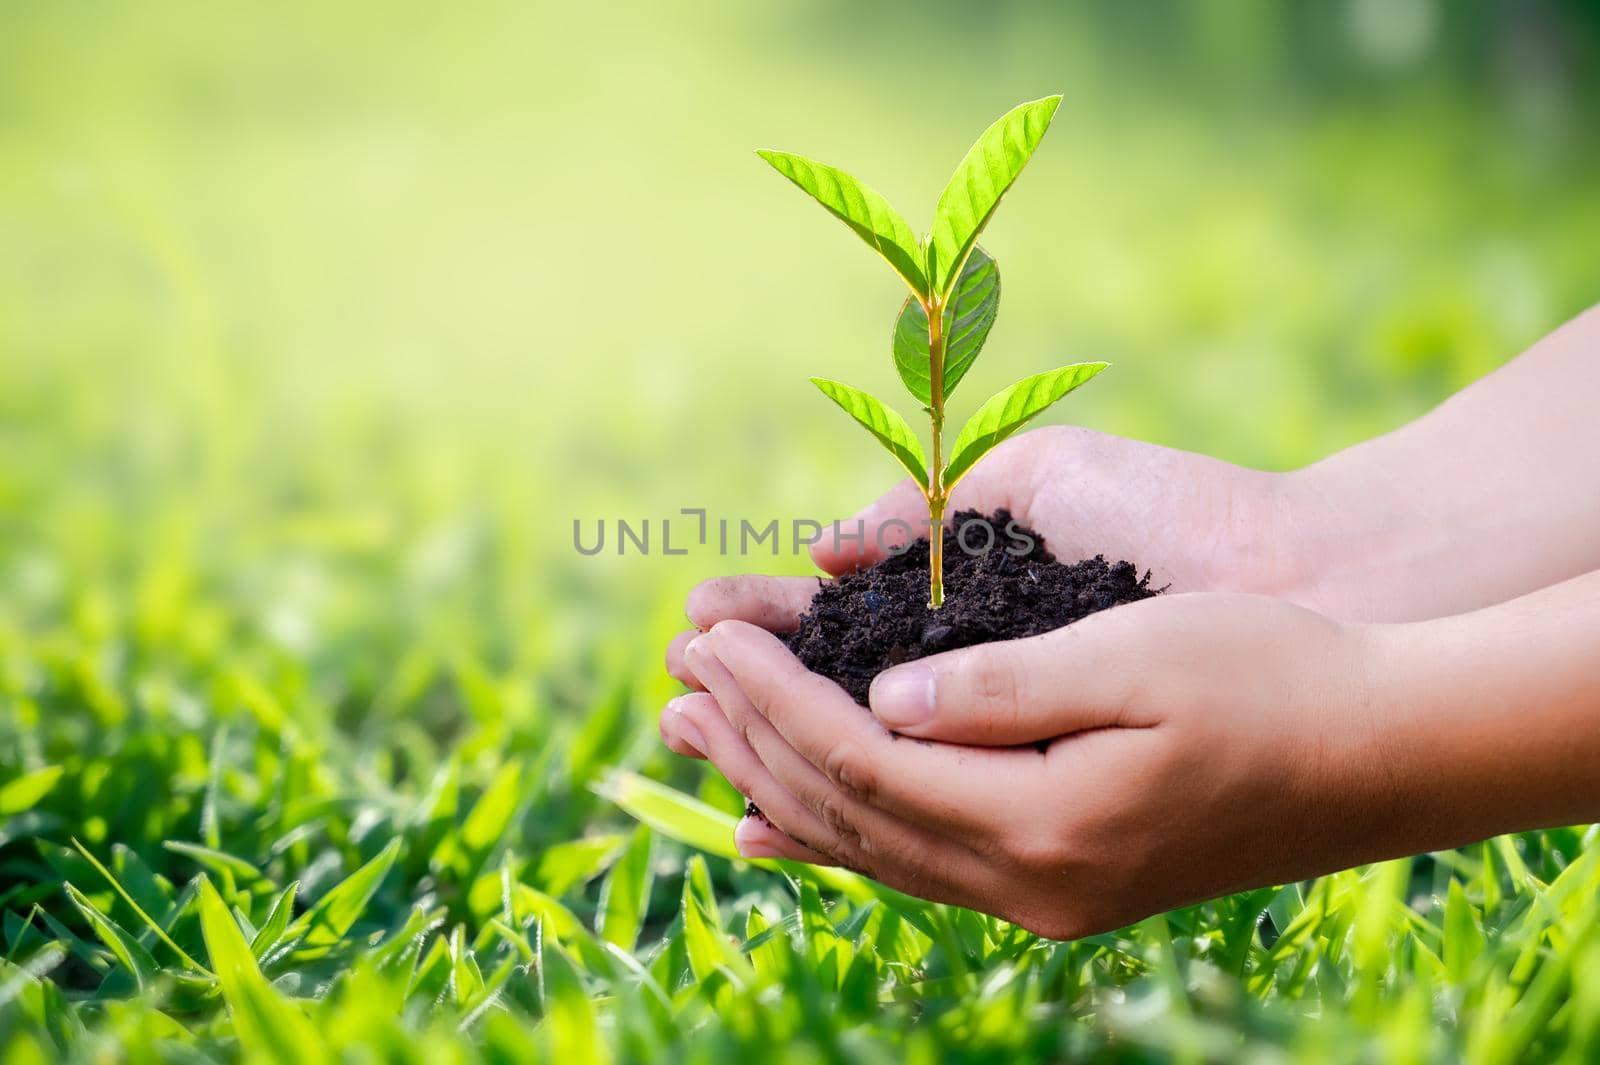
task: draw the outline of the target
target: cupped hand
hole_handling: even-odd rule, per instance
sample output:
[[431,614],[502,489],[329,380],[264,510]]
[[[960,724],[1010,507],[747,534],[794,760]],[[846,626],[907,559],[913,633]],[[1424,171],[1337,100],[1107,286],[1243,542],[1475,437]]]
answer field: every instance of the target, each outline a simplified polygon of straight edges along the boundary
[[[1114,609],[1042,636],[957,650],[896,667],[877,678],[868,714],[834,683],[809,672],[759,622],[724,620],[680,649],[680,666],[706,689],[678,698],[663,716],[663,734],[675,750],[702,753],[762,809],[769,822],[746,818],[735,837],[743,853],[845,865],[904,891],[993,913],[1051,938],[1072,938],[1121,926],[1144,915],[1237,890],[1298,879],[1426,847],[1425,826],[1394,815],[1406,798],[1380,719],[1366,697],[1376,647],[1369,628],[1342,624],[1281,601],[1240,594],[1172,594]],[[798,603],[802,585],[780,585]]]
[[[1203,456],[1072,427],[1047,427],[1020,434],[1000,444],[957,484],[946,514],[972,508],[986,514],[1002,507],[1044,536],[1052,553],[1065,562],[1096,554],[1127,560],[1152,573],[1152,585],[1175,591],[1246,591],[1295,599],[1311,569],[1296,550],[1298,511],[1286,475],[1251,470]],[[722,620],[743,620],[772,631],[791,630],[817,590],[816,578],[742,576],[707,580],[691,592],[685,610],[695,629],[679,634],[667,647],[668,672],[695,688],[699,684],[683,666],[681,650],[693,636]],[[824,530],[811,552],[820,569],[835,576],[873,562],[904,543],[906,527],[922,534],[927,524],[926,505],[915,483],[907,478],[852,518]]]

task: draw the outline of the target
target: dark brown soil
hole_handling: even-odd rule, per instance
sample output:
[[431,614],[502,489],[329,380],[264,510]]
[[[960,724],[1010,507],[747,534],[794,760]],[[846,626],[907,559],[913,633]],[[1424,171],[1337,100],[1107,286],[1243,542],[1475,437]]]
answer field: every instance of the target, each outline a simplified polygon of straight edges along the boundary
[[[1014,521],[1007,510],[985,516],[971,510],[957,513],[944,533],[945,603],[938,611],[928,609],[928,551],[925,537],[904,552],[823,585],[795,631],[782,637],[808,669],[835,680],[864,707],[872,678],[885,668],[931,654],[992,641],[1024,638],[1050,631],[1102,610],[1158,594],[1129,561],[1107,562],[1102,555],[1065,565],[1054,558],[1041,535]],[[992,546],[981,553],[968,553],[957,540],[960,529],[971,521],[986,521],[993,534]],[[977,525],[965,533],[966,545],[976,552],[990,542],[988,532]]]

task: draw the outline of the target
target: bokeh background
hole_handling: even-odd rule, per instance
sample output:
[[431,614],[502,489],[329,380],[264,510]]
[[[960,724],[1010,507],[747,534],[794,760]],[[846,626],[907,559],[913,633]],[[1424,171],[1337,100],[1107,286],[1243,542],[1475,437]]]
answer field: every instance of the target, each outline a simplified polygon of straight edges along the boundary
[[[518,845],[556,842],[619,818],[586,789],[604,763],[666,776],[723,809],[739,803],[718,779],[655,750],[652,713],[672,691],[658,660],[693,580],[743,568],[803,570],[805,560],[578,556],[572,523],[666,518],[685,506],[759,520],[848,514],[896,479],[893,465],[805,382],[816,373],[897,397],[888,343],[901,285],[868,251],[755,158],[755,147],[791,149],[850,169],[920,223],[972,138],[1015,102],[1063,92],[1054,127],[984,239],[1005,273],[1003,311],[978,372],[990,387],[1069,360],[1108,359],[1114,369],[1047,416],[1269,468],[1290,468],[1407,421],[1600,298],[1600,4],[1554,0],[1003,3],[283,3],[6,1],[0,13],[0,777],[65,764],[44,836],[129,844],[177,880],[159,840],[246,825],[274,779],[219,757],[234,744],[311,743],[304,776],[326,795],[411,796],[447,756],[478,786],[508,754],[535,766]],[[16,911],[57,889],[11,835],[0,843],[0,895]],[[575,748],[552,744],[592,721],[599,706],[616,718]],[[954,405],[959,420],[987,390],[975,388]]]
[[562,662],[733,559],[580,558],[572,548],[572,519],[659,518],[687,505],[750,518],[847,515],[893,480],[894,467],[805,383],[817,373],[897,396],[887,337],[902,294],[892,274],[752,155],[758,145],[798,151],[851,169],[921,223],[960,154],[987,122],[1017,101],[1059,91],[1067,97],[1049,137],[985,240],[1005,271],[1005,305],[981,373],[991,386],[1067,360],[1108,359],[1115,369],[1049,416],[1270,468],[1299,465],[1414,416],[1600,297],[1600,22],[1594,3],[1351,0],[1325,3],[879,4],[277,4],[225,11],[199,4],[12,3],[0,15],[0,417],[0,550],[9,611],[132,578],[174,611],[193,589],[228,584],[285,644],[330,638],[344,596],[395,596],[399,586],[370,576],[402,565],[409,596],[384,622],[426,628],[459,607],[507,649],[526,643],[528,618],[562,618],[540,641]]

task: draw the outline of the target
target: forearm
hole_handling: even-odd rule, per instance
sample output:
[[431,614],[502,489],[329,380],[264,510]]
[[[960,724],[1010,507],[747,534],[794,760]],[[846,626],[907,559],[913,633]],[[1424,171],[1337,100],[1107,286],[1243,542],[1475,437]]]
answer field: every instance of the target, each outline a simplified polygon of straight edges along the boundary
[[1363,756],[1386,767],[1397,822],[1406,821],[1418,837],[1404,841],[1416,849],[1439,849],[1510,831],[1600,821],[1600,574],[1600,570],[1491,608],[1430,622],[1370,627],[1369,734],[1375,748]]
[[1299,561],[1293,598],[1340,618],[1367,621],[1399,621],[1438,617],[1499,602],[1600,567],[1600,310],[1597,306],[1556,331],[1519,358],[1461,392],[1418,421],[1285,477],[1283,491]]

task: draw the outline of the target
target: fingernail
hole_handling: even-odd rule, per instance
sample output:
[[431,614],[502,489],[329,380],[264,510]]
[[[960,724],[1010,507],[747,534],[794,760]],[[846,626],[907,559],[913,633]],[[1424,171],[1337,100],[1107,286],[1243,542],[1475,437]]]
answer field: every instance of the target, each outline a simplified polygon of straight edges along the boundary
[[717,636],[714,630],[710,630],[691,641],[685,648],[685,661],[691,673],[698,679],[701,684],[709,688],[725,677],[727,671],[718,654]]
[[694,722],[685,713],[680,700],[675,699],[667,705],[665,716],[665,729],[682,744],[692,748],[703,757],[707,757],[706,752],[706,742],[703,734]]
[[869,692],[869,704],[875,715],[890,728],[912,727],[929,721],[935,713],[935,674],[931,667],[917,662],[891,669],[879,674],[872,682]]
[[751,817],[745,817],[737,824],[734,834],[734,841],[736,849],[741,856],[747,858],[778,858],[783,856],[768,843],[766,837],[772,830],[761,824]]
[[715,657],[713,633],[709,628],[685,644],[684,653],[686,660],[690,655]]

